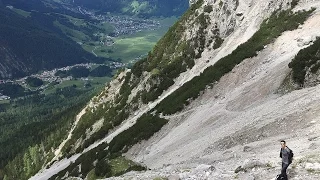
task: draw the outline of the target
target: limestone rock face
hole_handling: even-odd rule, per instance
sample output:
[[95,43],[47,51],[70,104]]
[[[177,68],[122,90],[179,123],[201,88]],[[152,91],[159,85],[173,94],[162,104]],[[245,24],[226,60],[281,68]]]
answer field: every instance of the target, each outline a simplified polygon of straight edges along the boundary
[[198,1],[199,0],[189,0],[189,6],[190,6]]

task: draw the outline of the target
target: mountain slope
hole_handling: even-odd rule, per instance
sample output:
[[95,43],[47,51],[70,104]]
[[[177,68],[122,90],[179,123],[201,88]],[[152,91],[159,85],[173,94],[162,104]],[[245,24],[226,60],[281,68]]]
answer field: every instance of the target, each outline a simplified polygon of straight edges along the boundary
[[121,12],[125,14],[132,15],[136,15],[145,17],[160,16],[167,17],[179,15],[183,13],[187,9],[189,4],[188,0],[131,0],[123,0],[119,1],[105,0],[93,0],[89,1],[85,0],[77,0],[68,2],[74,5],[84,7],[90,9],[94,9],[99,10],[102,12],[110,12],[117,13]]
[[[100,60],[91,54],[86,52],[77,44],[70,39],[54,31],[54,29],[48,29],[47,27],[40,25],[33,21],[17,14],[5,8],[0,8],[0,17],[1,21],[0,28],[0,48],[1,66],[0,70],[1,78],[6,78],[19,77],[36,72],[40,70],[49,69],[85,62],[100,61]],[[43,15],[44,22],[50,23],[50,19],[46,19],[45,15]],[[36,12],[32,13],[37,16]]]
[[[64,146],[60,155],[66,159],[55,162],[51,167],[36,175],[32,179],[44,179],[49,177],[60,178],[73,171],[73,176],[84,178],[99,167],[93,165],[82,167],[94,161],[109,163],[113,158],[125,153],[128,158],[144,164],[152,170],[141,173],[129,173],[115,179],[123,179],[137,177],[141,179],[150,179],[173,176],[183,179],[272,179],[279,171],[278,159],[279,139],[286,139],[295,153],[296,159],[289,174],[294,179],[315,179],[319,176],[308,172],[315,171],[320,159],[317,155],[317,148],[319,143],[319,85],[296,90],[291,83],[290,69],[288,65],[301,49],[310,46],[319,34],[319,11],[320,3],[311,0],[298,3],[290,1],[267,1],[257,0],[250,2],[245,0],[209,1],[198,0],[158,43],[147,58],[136,63],[132,69],[121,72],[106,88],[100,95],[91,100],[86,108],[86,112],[75,125],[72,136]],[[153,135],[148,130],[158,131],[159,127],[163,129]],[[169,120],[163,127],[163,119]],[[102,152],[106,154],[94,156]]]
[[189,0],[137,0],[122,0],[118,1],[108,0],[59,0],[55,1],[49,0],[32,0],[28,1],[20,0],[13,1],[7,0],[3,0],[3,3],[11,5],[20,9],[32,10],[36,10],[40,12],[44,12],[61,11],[58,9],[62,9],[66,7],[71,8],[81,7],[86,9],[93,10],[99,14],[103,14],[108,12],[111,13],[126,15],[131,15],[149,18],[152,17],[164,17],[179,16],[188,8],[189,4]]

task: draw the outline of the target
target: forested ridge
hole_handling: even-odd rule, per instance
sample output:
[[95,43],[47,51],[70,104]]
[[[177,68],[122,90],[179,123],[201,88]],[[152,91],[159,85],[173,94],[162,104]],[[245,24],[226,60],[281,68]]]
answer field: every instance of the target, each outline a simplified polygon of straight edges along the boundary
[[[88,9],[94,9],[100,13],[104,13],[108,12],[125,15],[133,15],[142,17],[146,18],[153,17],[161,17],[179,16],[188,9],[189,5],[189,0],[122,0],[118,1],[110,0],[78,0],[74,1],[70,0],[64,0],[62,5],[67,5],[67,4],[71,7],[75,7],[79,6]],[[9,0],[2,0],[5,5],[9,4],[21,9],[34,10],[41,12],[60,12],[63,6],[59,3],[54,1],[46,0],[30,0],[26,1],[22,0],[17,0],[13,1]],[[69,14],[73,16],[79,17],[82,15],[71,12],[67,12]],[[59,7],[53,9],[50,7]],[[66,11],[62,11],[65,15]]]
[[73,2],[74,5],[81,6],[86,8],[99,10],[102,12],[124,13],[130,15],[135,15],[143,17],[147,17],[162,16],[167,17],[180,15],[187,10],[189,4],[189,0],[123,0],[119,1],[109,0],[78,0]]
[[51,160],[53,156],[52,150],[59,145],[61,141],[65,138],[70,127],[76,116],[95,93],[97,91],[93,89],[83,90],[78,90],[73,86],[59,89],[54,93],[47,95],[37,94],[26,96],[11,100],[10,104],[0,104],[1,111],[0,114],[0,172],[0,179],[4,178],[5,174],[7,179],[26,179],[42,168],[43,164]]
[[83,50],[81,46],[63,34],[60,29],[56,28],[53,23],[57,18],[48,14],[42,14],[38,12],[32,12],[30,18],[25,18],[5,8],[0,8],[0,50],[1,48],[0,55],[2,67],[1,69],[1,78],[8,78],[21,77],[38,71],[71,65],[79,63],[92,62],[104,62],[106,59],[96,57],[92,54]]

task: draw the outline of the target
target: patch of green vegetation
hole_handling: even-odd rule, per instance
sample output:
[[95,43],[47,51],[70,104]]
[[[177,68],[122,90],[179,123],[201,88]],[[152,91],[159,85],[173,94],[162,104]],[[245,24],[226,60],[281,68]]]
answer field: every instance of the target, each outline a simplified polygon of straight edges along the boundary
[[31,12],[28,12],[20,9],[14,8],[11,9],[11,10],[20,15],[26,18],[30,17]]
[[[9,53],[14,55],[14,58],[19,64],[21,60],[26,66],[25,68],[17,67],[13,67],[12,63],[5,64],[8,68],[7,74],[12,74],[12,78],[23,77],[35,73],[44,69],[50,70],[55,68],[69,66],[69,65],[92,62],[100,63],[104,59],[94,57],[93,55],[85,51],[76,43],[69,38],[68,38],[54,25],[54,21],[61,18],[53,16],[48,13],[33,11],[30,18],[25,18],[12,11],[10,11],[6,8],[1,8],[0,13],[0,28],[2,37],[1,38],[4,43],[6,49],[10,49]],[[66,24],[59,21],[59,23],[64,25]],[[21,41],[21,37],[23,37],[23,41]]]
[[71,38],[76,42],[85,42],[89,40],[90,38],[89,36],[80,31],[72,29],[62,24],[58,21],[55,21],[54,24],[55,26],[60,28],[65,34]]
[[92,53],[100,57],[115,59],[127,63],[132,63],[131,61],[136,58],[146,55],[163,35],[176,18],[170,18],[160,19],[161,27],[154,30],[147,30],[128,35],[124,35],[113,39],[114,43],[112,46],[102,44],[108,39],[107,36],[113,32],[114,28],[111,24],[102,22],[100,23],[94,23],[86,20],[75,18],[71,16],[64,15],[60,15],[60,19],[59,19],[54,22],[55,26],[59,27],[65,34],[75,41],[81,44],[82,48],[88,52]]
[[[68,171],[70,176],[80,177],[81,178],[85,178],[89,172],[93,170],[95,167],[93,162],[98,161],[96,165],[98,165],[99,161],[102,165],[108,165],[103,163],[105,163],[105,158],[109,156],[110,154],[108,150],[105,149],[109,146],[108,145],[107,143],[103,143],[101,144],[95,148],[87,152],[82,154],[76,161],[70,164],[67,168],[55,175],[50,178],[50,180],[59,179],[61,179]],[[106,174],[109,173],[101,169],[103,171],[100,171]],[[79,167],[81,164],[81,174],[79,171]],[[111,170],[106,167],[106,169],[104,170]],[[98,168],[102,168],[104,167],[100,167]],[[97,176],[96,173],[95,176]]]
[[5,83],[7,84],[0,84],[0,90],[1,94],[8,96],[12,98],[15,98],[29,95],[37,93],[35,92],[26,91],[21,85],[17,84],[9,83]]
[[152,48],[156,43],[157,39],[158,41],[160,37],[157,33],[151,32],[145,32],[148,34],[137,34],[134,36],[128,37],[124,37],[116,38],[114,46],[112,48],[113,52],[111,56],[109,57],[115,57],[119,58],[123,60],[123,62],[128,62],[136,57],[137,58],[145,54],[152,49]]
[[95,180],[100,178],[96,176],[95,173],[95,169],[93,169],[88,173],[86,178],[88,179],[86,180]]
[[[114,39],[114,46],[102,46],[98,47],[96,51],[95,51],[98,56],[108,57],[114,59],[121,59],[123,62],[128,63],[135,58],[140,58],[138,57],[144,56],[148,53],[165,33],[170,25],[177,19],[175,18],[167,18],[160,21],[162,26],[160,28],[153,30],[147,30],[135,33],[135,34],[121,36]],[[101,52],[102,49],[106,52]]]
[[[88,179],[105,178],[112,176],[118,176],[130,171],[134,170],[139,171],[145,170],[145,168],[121,156],[115,154],[111,154],[107,147],[108,147],[108,143],[103,143],[95,148],[81,155],[75,162],[70,164],[67,168],[50,178],[51,179],[61,179],[67,172],[71,176],[83,178],[88,177]],[[79,168],[81,165],[81,172],[79,172]]]
[[[135,76],[140,77],[143,71],[153,72],[152,76],[148,83],[151,87],[149,91],[145,91],[140,93],[139,95],[143,103],[147,103],[154,100],[158,98],[160,94],[174,83],[173,79],[177,77],[183,72],[185,72],[188,68],[192,68],[195,64],[194,59],[199,57],[204,49],[205,39],[204,30],[208,25],[199,21],[195,22],[200,24],[200,29],[198,33],[201,37],[200,43],[196,43],[192,44],[191,41],[185,41],[182,39],[182,35],[186,28],[185,26],[195,11],[203,4],[203,0],[199,0],[197,3],[193,4],[189,10],[181,17],[179,21],[174,24],[165,35],[166,36],[162,37],[145,59],[138,62],[132,67],[132,72]],[[208,16],[203,15],[203,19],[204,17],[206,22]],[[198,55],[195,54],[195,49],[199,50],[198,51]],[[199,40],[194,40],[197,42]]]
[[33,77],[28,77],[26,80],[26,82],[29,86],[34,87],[38,87],[44,84],[44,83],[41,79]]
[[90,79],[90,83],[93,85],[97,85],[97,87],[100,87],[101,85],[103,86],[107,85],[105,84],[111,81],[111,77],[89,77]]
[[205,13],[202,13],[197,17],[196,22],[198,22],[200,25],[199,30],[195,39],[193,40],[195,41],[198,52],[195,57],[198,58],[200,58],[202,53],[204,50],[206,42],[206,31],[205,33],[207,26],[208,28],[209,20],[209,16],[204,14]]
[[[126,77],[125,77],[123,85],[120,90],[119,95],[113,103],[108,102],[99,106],[94,112],[88,111],[82,117],[77,126],[73,132],[73,135],[69,141],[67,142],[62,151],[69,156],[74,153],[80,152],[91,144],[97,140],[105,137],[109,130],[121,124],[122,121],[126,119],[129,115],[129,108],[126,108],[126,106],[130,106],[126,103],[133,87],[129,83],[131,77],[131,73],[127,73]],[[87,128],[92,126],[96,121],[101,119],[102,117],[104,120],[103,126],[95,133],[89,137],[86,137],[86,132],[85,134]],[[87,138],[79,148],[73,150],[73,146],[77,140],[82,138]]]
[[[10,100],[0,100],[0,105],[3,105],[11,103],[10,102]],[[1,109],[1,108],[0,107],[0,109]]]
[[82,89],[83,85],[84,87],[84,82],[81,80],[70,80],[66,81],[63,81],[62,83],[55,85],[52,86],[52,88],[49,88],[44,91],[43,94],[47,94],[46,95],[57,92],[60,88],[61,89],[69,87],[74,87],[78,89]]
[[[53,82],[41,93],[46,95],[54,93],[61,89],[68,87],[74,87],[79,90],[98,89],[100,89],[105,86],[105,84],[111,80],[111,77],[93,77],[89,76],[88,79],[88,81],[86,81],[79,79],[67,80],[60,83]],[[89,83],[92,86],[90,87],[91,88],[84,86]]]
[[220,0],[219,5],[220,9],[223,5],[223,4],[222,0]]
[[6,107],[6,111],[0,113],[0,131],[2,132],[0,138],[0,146],[2,147],[0,150],[0,171],[4,170],[4,173],[8,179],[27,179],[42,168],[43,164],[49,162],[53,156],[51,151],[59,145],[62,139],[66,138],[68,130],[71,126],[75,116],[90,98],[92,97],[93,91],[77,91],[76,94],[68,97],[61,96],[62,92],[48,95],[35,95],[17,99],[13,99],[9,106]]
[[139,1],[141,2],[134,0],[133,0],[130,5],[123,8],[122,7],[122,12],[136,15],[149,13],[153,13],[156,9],[156,7],[151,5],[148,1]]
[[297,165],[308,162],[309,163],[320,163],[320,155],[318,154],[310,154],[308,155],[298,159],[294,159],[293,164]]
[[313,12],[313,10],[294,13],[290,10],[278,12],[274,12],[270,17],[262,23],[260,28],[246,43],[242,44],[235,50],[229,55],[221,59],[215,64],[207,69],[199,76],[194,77],[192,80],[186,83],[181,87],[157,105],[156,109],[164,114],[172,114],[183,109],[186,104],[187,106],[190,102],[190,99],[194,99],[198,97],[201,91],[204,91],[207,86],[212,85],[215,81],[219,81],[221,77],[232,70],[236,65],[240,63],[244,60],[248,58],[256,56],[258,51],[262,50],[264,46],[272,42],[276,38],[281,35],[282,32],[296,29],[300,24],[304,22],[307,17]]
[[209,13],[210,13],[214,10],[213,9],[212,5],[206,5],[204,8],[204,12]]
[[112,176],[114,176],[119,175],[124,173],[122,172],[126,172],[130,167],[137,165],[135,163],[129,160],[122,156],[120,156],[114,159],[112,159],[109,161],[110,167],[111,165]]
[[213,44],[213,49],[217,49],[217,48],[221,47],[221,46],[224,41],[224,39],[223,39],[218,36],[216,36],[215,39],[214,46]]
[[69,21],[76,26],[80,27],[81,26],[86,26],[87,22],[86,24],[86,20],[73,17],[69,15],[63,14],[58,14],[67,18],[68,18]]
[[109,76],[109,78],[112,74],[110,73],[112,73],[112,69],[108,66],[103,65],[99,66],[95,68],[90,71],[89,75],[93,77],[104,77]]
[[110,143],[109,149],[111,153],[123,153],[127,151],[131,146],[141,141],[142,140],[146,140],[150,138],[154,133],[158,131],[168,122],[166,119],[160,118],[158,116],[154,116],[149,114],[145,114],[139,118],[136,123],[130,128],[124,131],[114,138]]
[[310,173],[315,174],[320,174],[320,170],[319,170],[309,168],[306,170]]
[[110,177],[111,175],[111,167],[105,159],[102,159],[98,161],[95,166],[95,175],[99,177]]
[[186,23],[191,16],[202,4],[204,0],[199,0],[198,2],[192,5],[189,9],[173,26],[169,28],[168,32],[160,39],[153,49],[149,54],[147,60],[143,66],[145,70],[149,71],[149,72],[155,68],[159,69],[161,72],[170,62],[174,61],[174,55],[182,57],[191,58],[193,61],[192,53],[189,51],[195,48],[189,44],[190,42],[185,43],[181,43],[182,37],[182,33],[185,31],[186,27],[184,27]]
[[300,50],[298,54],[295,57],[289,64],[288,66],[292,69],[292,77],[295,82],[299,85],[302,86],[304,85],[306,72],[308,71],[314,74],[319,70],[320,66],[320,38],[316,38],[318,39],[310,46],[304,49]]
[[104,22],[98,23],[87,20],[75,18],[71,16],[59,14],[56,14],[57,18],[58,19],[54,21],[54,25],[59,28],[62,32],[73,40],[81,45],[83,49],[91,53],[100,57],[108,58],[111,56],[107,52],[110,50],[100,42],[104,42],[109,34],[113,33],[114,28],[111,24]]
[[110,46],[104,45],[99,42],[92,39],[91,40],[83,41],[82,47],[89,52],[95,51],[94,52],[97,56],[106,58],[117,59],[125,63],[132,63],[131,61],[136,58],[141,58],[141,56],[145,56],[152,48],[156,43],[163,35],[167,31],[168,27],[172,22],[175,18],[161,20],[162,25],[160,28],[153,30],[147,30],[128,35],[124,35],[113,39],[114,44]]
[[114,32],[114,27],[110,24],[106,22],[102,22],[98,24],[97,23],[96,27],[103,30],[102,32],[105,34],[109,34],[113,32]]

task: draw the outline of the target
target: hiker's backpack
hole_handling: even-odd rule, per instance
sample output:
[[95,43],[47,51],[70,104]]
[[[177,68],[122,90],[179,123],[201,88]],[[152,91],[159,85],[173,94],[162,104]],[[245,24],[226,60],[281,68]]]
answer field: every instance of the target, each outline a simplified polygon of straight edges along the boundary
[[[287,147],[289,150],[289,157],[288,155],[289,164],[291,164],[293,159],[294,154],[292,150],[291,149]],[[280,151],[280,158],[282,158],[281,148]]]
[[291,164],[293,160],[294,153],[293,152],[290,148],[286,147],[289,149],[289,155],[288,160],[289,158],[289,164]]

